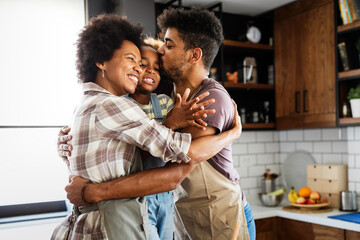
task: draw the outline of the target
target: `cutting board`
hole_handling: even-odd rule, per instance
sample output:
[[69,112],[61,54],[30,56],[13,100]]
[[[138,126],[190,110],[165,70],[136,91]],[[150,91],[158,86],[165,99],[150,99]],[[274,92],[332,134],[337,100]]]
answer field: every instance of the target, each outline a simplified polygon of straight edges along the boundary
[[331,218],[345,221],[352,222],[360,224],[360,212],[355,212],[357,213],[344,214],[333,216],[329,216],[329,218]]
[[285,211],[299,213],[320,213],[332,211],[333,209],[332,207],[328,206],[322,208],[316,209],[310,209],[312,208],[306,209],[300,208],[293,206],[284,206],[282,209]]

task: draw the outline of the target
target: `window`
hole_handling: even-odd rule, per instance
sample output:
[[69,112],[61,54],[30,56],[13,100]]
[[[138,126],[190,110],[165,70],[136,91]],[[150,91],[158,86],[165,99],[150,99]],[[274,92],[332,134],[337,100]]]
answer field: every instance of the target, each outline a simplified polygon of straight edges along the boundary
[[[56,137],[60,126],[70,124],[72,113],[81,95],[80,86],[77,82],[77,76],[75,63],[76,51],[75,43],[79,33],[85,23],[84,0],[78,0],[1,0],[0,5],[0,27],[1,31],[0,58],[1,85],[0,90],[0,148],[1,152],[0,169],[1,194],[0,203],[0,208],[3,214],[0,218],[9,217],[5,212],[14,212],[14,215],[31,214],[31,209],[37,214],[42,212],[60,211],[64,210],[64,201],[66,197],[64,188],[68,180],[68,172],[66,166],[57,155],[56,146]],[[4,211],[14,209],[17,211]]]

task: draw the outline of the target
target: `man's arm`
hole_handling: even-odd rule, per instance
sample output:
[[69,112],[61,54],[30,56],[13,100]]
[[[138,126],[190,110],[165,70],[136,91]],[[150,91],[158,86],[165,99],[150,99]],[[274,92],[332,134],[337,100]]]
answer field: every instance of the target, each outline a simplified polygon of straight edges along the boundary
[[[195,168],[196,164],[186,164],[168,163],[165,167],[161,168],[147,170],[116,179],[108,182],[88,185],[84,192],[84,197],[87,202],[93,203],[106,200],[122,198],[138,197],[172,190],[178,187],[185,177],[189,173]],[[215,135],[215,128],[209,127],[207,131],[193,128],[186,129],[186,131],[191,132],[197,140],[192,141],[189,154],[198,154],[202,156],[198,158],[206,160],[210,158],[220,151],[225,146],[241,135],[241,123],[240,118],[236,112],[231,130]],[[87,180],[77,177],[73,177],[71,181],[65,189],[67,192],[67,196],[71,203],[80,206],[85,204],[81,197],[81,192],[83,187]],[[212,144],[210,149],[208,144]]]
[[[157,168],[143,171],[116,179],[112,181],[101,183],[88,185],[83,194],[84,200],[90,203],[94,203],[106,200],[144,196],[162,192],[170,191],[176,189],[186,176],[197,165],[193,164],[191,165],[183,163],[178,164],[176,163],[168,163],[167,165],[161,168]],[[78,206],[86,205],[81,196],[82,189],[87,180],[77,176],[74,176],[66,187],[67,197],[70,201],[72,203]]]

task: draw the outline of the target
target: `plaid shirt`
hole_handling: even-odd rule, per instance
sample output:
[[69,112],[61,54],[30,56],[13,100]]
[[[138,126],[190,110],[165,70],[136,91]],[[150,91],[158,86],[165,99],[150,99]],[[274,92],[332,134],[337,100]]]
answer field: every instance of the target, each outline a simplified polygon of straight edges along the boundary
[[[72,156],[69,159],[71,164],[69,168],[72,175],[77,175],[97,183],[112,180],[129,174],[135,158],[136,146],[151,153],[154,157],[159,157],[165,161],[178,162],[182,161],[187,162],[190,160],[186,155],[191,143],[191,135],[182,133],[175,132],[148,118],[144,112],[134,103],[124,97],[118,97],[113,95],[99,86],[93,83],[83,83],[84,91],[84,95],[78,107],[76,108],[71,126],[72,129],[70,134],[74,137],[71,142],[73,146]],[[102,220],[98,210],[88,213],[82,214],[77,218],[69,239],[107,239],[106,231]],[[69,223],[72,217],[68,216],[55,230],[51,239],[63,239],[69,231]]]

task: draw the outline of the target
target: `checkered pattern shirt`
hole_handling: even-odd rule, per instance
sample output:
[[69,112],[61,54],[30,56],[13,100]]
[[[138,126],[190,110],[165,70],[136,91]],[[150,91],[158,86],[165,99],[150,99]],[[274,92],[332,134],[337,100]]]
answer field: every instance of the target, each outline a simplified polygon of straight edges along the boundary
[[[93,83],[85,83],[83,87],[84,89],[84,95],[75,111],[70,133],[73,137],[71,143],[73,147],[69,170],[72,175],[77,175],[97,183],[112,180],[129,174],[135,158],[136,147],[149,152],[155,157],[159,157],[165,161],[178,162],[182,161],[187,162],[191,160],[185,155],[190,147],[191,139],[191,134],[179,133],[175,132],[148,118],[144,112],[133,102],[123,97],[118,97],[113,95],[99,86]],[[107,239],[106,231],[102,220],[99,211],[93,211],[93,212],[82,214],[77,218],[73,229],[71,230],[69,239]],[[63,239],[69,231],[69,224],[72,216],[68,216],[55,230],[51,239]]]

